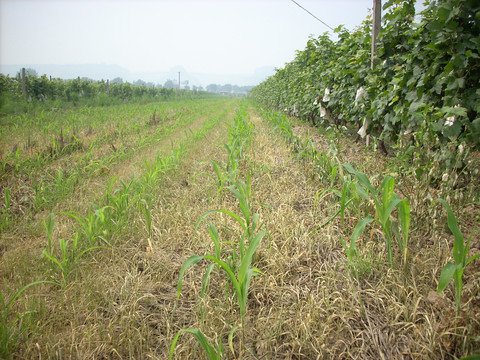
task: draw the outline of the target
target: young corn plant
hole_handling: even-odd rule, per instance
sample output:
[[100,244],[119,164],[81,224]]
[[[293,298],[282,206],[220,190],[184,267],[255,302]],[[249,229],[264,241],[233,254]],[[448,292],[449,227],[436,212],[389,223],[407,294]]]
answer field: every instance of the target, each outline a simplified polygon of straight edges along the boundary
[[109,246],[111,246],[108,240],[111,235],[111,222],[107,212],[111,207],[109,206],[105,206],[101,208],[97,208],[93,211],[90,211],[85,217],[81,217],[79,214],[72,212],[65,212],[63,213],[75,219],[81,227],[78,232],[85,241],[88,247],[95,246],[98,242],[102,242]]
[[335,155],[334,157],[335,163],[328,154],[322,152],[318,158],[315,162],[315,167],[320,173],[322,178],[330,181],[331,188],[335,183],[339,170],[341,173],[341,167],[339,159]]
[[70,275],[79,259],[84,255],[89,252],[96,249],[105,248],[102,246],[95,246],[82,250],[80,249],[78,239],[78,234],[75,234],[72,240],[59,239],[59,255],[55,256],[53,253],[49,253],[45,248],[42,254],[51,264],[54,270],[56,270],[60,275],[60,280],[55,280],[55,283],[63,287],[68,283]]
[[314,200],[314,206],[316,207],[317,203],[330,193],[334,194],[340,199],[339,208],[335,214],[328,220],[317,229],[317,230],[322,228],[329,224],[332,220],[333,221],[339,214],[341,218],[342,226],[344,226],[345,220],[345,212],[348,206],[352,203],[354,204],[354,208],[357,212],[357,215],[359,215],[360,201],[360,197],[357,190],[356,184],[351,180],[348,174],[343,181],[342,191],[338,191],[337,189],[331,188],[323,190],[317,193]]
[[402,259],[404,266],[404,271],[408,270],[407,269],[408,261],[408,242],[410,223],[410,207],[408,201],[404,199],[398,203],[397,209],[401,234],[397,234],[398,242],[400,250],[402,255]]
[[239,308],[242,325],[243,325],[245,316],[247,309],[247,300],[251,280],[254,275],[261,272],[252,266],[253,258],[262,238],[267,234],[265,230],[257,232],[261,225],[258,225],[259,218],[258,214],[252,214],[251,209],[251,185],[249,180],[245,183],[239,179],[235,185],[229,186],[228,188],[238,200],[242,216],[240,216],[228,210],[223,209],[210,211],[202,215],[197,222],[196,227],[209,215],[213,213],[223,213],[233,218],[241,227],[243,231],[242,235],[238,237],[238,252],[234,251],[233,262],[229,263],[221,259],[220,242],[216,228],[210,223],[209,230],[211,238],[214,243],[215,251],[215,255],[194,255],[187,259],[181,268],[177,288],[177,301],[181,294],[183,277],[186,270],[191,266],[196,264],[204,259],[211,261],[212,263],[207,270],[206,276],[204,278],[204,284],[208,281],[208,277],[213,268],[212,264],[217,265],[218,268],[224,270],[234,290]]
[[463,235],[459,228],[457,220],[448,203],[442,199],[437,199],[445,208],[447,212],[447,224],[454,237],[454,243],[452,252],[454,263],[448,262],[444,267],[441,273],[438,284],[437,291],[439,294],[445,289],[450,282],[452,278],[454,279],[455,289],[456,313],[458,314],[461,304],[461,294],[463,286],[463,276],[466,266],[476,259],[480,257],[480,253],[469,258],[469,247],[471,239],[474,233],[480,229],[473,230],[465,245],[465,240]]
[[34,180],[32,180],[32,190],[34,191],[34,195],[33,202],[35,210],[39,211],[43,209],[48,203],[49,202],[48,197],[48,189],[44,182],[41,180],[38,182]]
[[104,248],[103,246],[93,246],[82,250],[79,245],[78,238],[78,233],[76,233],[71,241],[69,240],[59,239],[59,251],[57,251],[58,255],[56,256],[52,245],[52,241],[54,225],[54,214],[50,213],[48,220],[44,222],[45,229],[47,234],[47,248],[43,250],[42,257],[45,257],[53,267],[54,270],[60,274],[60,280],[55,281],[57,284],[63,287],[68,283],[69,277],[75,265],[80,258],[87,253],[95,249]]
[[145,223],[147,231],[148,237],[151,238],[152,232],[152,222],[151,209],[151,205],[150,203],[147,199],[143,198],[138,201],[138,205],[140,210],[144,216],[145,218]]
[[215,182],[216,182],[217,190],[217,195],[221,194],[229,178],[226,166],[224,166],[220,163],[219,162],[214,160],[210,160],[214,172],[216,177]]
[[344,168],[353,175],[355,175],[359,185],[356,189],[359,195],[369,202],[371,196],[375,205],[376,215],[374,219],[381,227],[386,239],[386,244],[389,264],[393,267],[392,232],[392,227],[391,214],[396,208],[400,219],[399,224],[403,239],[399,239],[399,245],[402,252],[402,257],[405,267],[407,263],[408,251],[407,245],[410,220],[410,208],[407,201],[399,198],[394,192],[394,179],[390,176],[385,176],[384,180],[377,190],[371,183],[366,174],[355,170],[350,164],[343,164]]
[[134,206],[139,195],[134,195],[136,191],[134,188],[136,184],[135,180],[133,179],[128,182],[121,181],[121,187],[113,190],[113,185],[117,178],[118,177],[114,177],[107,188],[104,203],[111,211],[109,212],[110,216],[110,220],[116,230],[120,230],[127,226],[129,213],[132,206]]

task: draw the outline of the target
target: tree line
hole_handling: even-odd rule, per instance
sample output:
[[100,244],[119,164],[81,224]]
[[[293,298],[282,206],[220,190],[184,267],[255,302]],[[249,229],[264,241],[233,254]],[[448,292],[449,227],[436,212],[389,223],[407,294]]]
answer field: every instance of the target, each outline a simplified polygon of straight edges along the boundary
[[211,96],[211,94],[200,89],[190,90],[185,89],[179,90],[174,88],[162,87],[139,80],[133,83],[125,82],[120,78],[110,80],[101,80],[97,81],[86,78],[81,78],[66,80],[58,78],[52,78],[45,75],[40,76],[32,69],[26,69],[24,78],[21,71],[14,78],[0,73],[0,112],[5,114],[25,110],[29,105],[42,104],[58,105],[62,103],[93,105],[106,105],[132,101],[148,101],[190,97]]

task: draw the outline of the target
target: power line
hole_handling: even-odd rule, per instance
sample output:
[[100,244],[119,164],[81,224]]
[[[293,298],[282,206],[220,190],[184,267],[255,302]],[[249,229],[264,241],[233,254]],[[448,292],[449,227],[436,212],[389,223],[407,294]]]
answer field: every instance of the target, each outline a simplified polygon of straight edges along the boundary
[[324,25],[329,28],[333,31],[334,31],[334,29],[323,21],[306,9],[294,0],[290,0],[294,3],[309,14]]

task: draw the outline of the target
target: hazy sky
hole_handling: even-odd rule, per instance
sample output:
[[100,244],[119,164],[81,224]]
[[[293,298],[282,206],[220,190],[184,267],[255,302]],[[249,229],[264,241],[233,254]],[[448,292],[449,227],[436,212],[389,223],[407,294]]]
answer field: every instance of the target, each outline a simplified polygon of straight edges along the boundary
[[[290,0],[228,0],[221,1],[183,0],[172,1],[162,0],[137,1],[73,0],[54,1],[34,0],[0,0],[0,64],[117,64],[133,72],[164,72],[176,66],[182,66],[189,72],[228,74],[251,74],[258,68],[266,66],[281,67],[294,58],[296,50],[303,50],[310,34],[319,35],[330,30],[296,5]],[[373,0],[295,0],[333,28],[344,23],[349,30],[355,28],[365,19]]]

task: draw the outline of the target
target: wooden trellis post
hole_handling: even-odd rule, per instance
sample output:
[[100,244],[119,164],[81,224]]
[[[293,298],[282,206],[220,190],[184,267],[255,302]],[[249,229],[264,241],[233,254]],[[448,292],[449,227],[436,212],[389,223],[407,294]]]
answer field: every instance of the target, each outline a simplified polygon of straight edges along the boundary
[[373,0],[373,16],[372,35],[371,58],[371,69],[373,69],[375,64],[376,50],[376,46],[377,40],[381,27],[381,0]]

